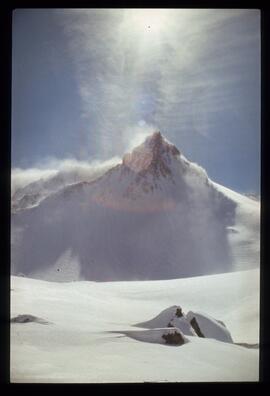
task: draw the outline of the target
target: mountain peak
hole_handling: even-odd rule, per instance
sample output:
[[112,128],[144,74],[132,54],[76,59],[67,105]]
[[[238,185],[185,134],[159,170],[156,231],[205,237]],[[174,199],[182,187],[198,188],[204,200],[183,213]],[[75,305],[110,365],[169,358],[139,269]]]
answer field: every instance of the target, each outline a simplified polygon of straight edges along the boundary
[[164,136],[162,135],[160,131],[155,131],[153,134],[148,136],[143,143],[139,146],[137,147],[147,147],[153,149],[151,150],[156,150],[157,148],[162,149],[168,152],[171,151],[171,153],[175,155],[180,154],[179,150],[172,144],[168,142]]
[[162,143],[164,140],[164,138],[160,131],[155,131],[154,133],[146,138],[145,142],[149,142],[153,144],[162,144]]
[[133,171],[140,172],[149,170],[152,173],[156,175],[161,174],[164,176],[171,173],[169,166],[171,162],[172,158],[178,156],[180,153],[178,149],[172,144],[167,141],[163,136],[160,131],[155,131],[152,135],[148,136],[142,144],[137,147],[130,153],[125,154],[123,158],[123,164],[127,167],[131,168]]

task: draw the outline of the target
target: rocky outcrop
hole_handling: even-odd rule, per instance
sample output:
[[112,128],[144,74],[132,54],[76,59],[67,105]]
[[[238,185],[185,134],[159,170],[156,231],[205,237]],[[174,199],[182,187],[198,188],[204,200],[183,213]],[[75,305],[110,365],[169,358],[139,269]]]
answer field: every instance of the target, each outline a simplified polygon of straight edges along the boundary
[[23,314],[21,315],[17,315],[17,316],[12,318],[11,321],[11,323],[18,323],[22,324],[29,323],[33,322],[41,324],[47,324],[51,323],[43,319],[30,314]]
[[174,305],[164,310],[158,315],[154,318],[148,321],[136,324],[137,327],[152,328],[164,327],[173,328],[177,328],[183,332],[183,334],[188,335],[195,336],[196,333],[187,319],[180,306]]
[[233,341],[230,333],[223,322],[214,318],[209,315],[202,313],[190,311],[186,314],[182,310],[181,306],[175,305],[162,311],[159,315],[148,321],[137,323],[135,326],[144,328],[153,329],[164,327],[170,328],[170,330],[175,328],[182,332],[185,336],[192,336],[204,338],[212,338],[220,341],[232,343]]
[[176,330],[172,333],[163,334],[162,337],[166,342],[166,344],[173,345],[183,345],[185,342],[185,340],[182,334],[179,330]]
[[205,337],[201,331],[201,330],[195,317],[191,319],[190,323],[194,330],[198,336],[203,338]]

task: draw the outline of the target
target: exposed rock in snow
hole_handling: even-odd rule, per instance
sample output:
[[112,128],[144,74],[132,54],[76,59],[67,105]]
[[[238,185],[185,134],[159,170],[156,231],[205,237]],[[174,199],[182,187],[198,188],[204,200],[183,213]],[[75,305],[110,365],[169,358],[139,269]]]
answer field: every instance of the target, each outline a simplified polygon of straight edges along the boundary
[[123,158],[123,164],[137,173],[144,174],[148,172],[157,177],[161,176],[165,177],[173,174],[170,166],[173,158],[178,157],[180,153],[178,149],[173,145],[166,142],[160,132],[155,132],[154,134],[146,139],[146,141],[132,151],[132,153],[125,154]]
[[174,328],[174,332],[168,331],[170,332],[165,332],[162,336],[163,340],[164,338],[166,342],[166,344],[173,345],[182,345],[187,342],[188,342],[188,340],[184,338],[183,334],[178,328]]
[[201,313],[190,311],[185,315],[180,306],[174,305],[164,310],[154,318],[148,321],[138,323],[134,326],[152,329],[162,327],[177,328],[184,334],[188,336],[196,336],[204,338],[213,338],[221,341],[233,343],[233,341],[230,333],[223,322],[215,319],[208,315]]
[[210,316],[203,313],[197,312],[189,311],[186,316],[188,321],[191,323],[194,329],[199,337],[212,338],[221,341],[225,342],[234,343],[230,333],[228,329],[218,321]]
[[190,323],[192,327],[198,336],[203,338],[205,337],[203,333],[202,333],[197,321],[195,317],[193,317],[190,321]]
[[154,318],[148,321],[135,324],[136,327],[142,327],[152,329],[162,327],[178,328],[183,334],[187,335],[196,336],[196,333],[182,311],[182,307],[175,305],[164,310],[158,315]]
[[259,343],[252,343],[254,344],[248,343],[233,343],[236,345],[242,346],[242,347],[250,349],[259,349]]
[[144,342],[155,343],[173,345],[183,345],[189,341],[180,329],[176,327],[171,328],[158,328],[149,330],[131,331],[119,331],[119,333],[125,334],[125,335],[135,339]]
[[28,323],[33,322],[43,324],[48,324],[51,323],[41,318],[37,317],[33,315],[27,314],[23,314],[12,318],[11,321],[11,323]]

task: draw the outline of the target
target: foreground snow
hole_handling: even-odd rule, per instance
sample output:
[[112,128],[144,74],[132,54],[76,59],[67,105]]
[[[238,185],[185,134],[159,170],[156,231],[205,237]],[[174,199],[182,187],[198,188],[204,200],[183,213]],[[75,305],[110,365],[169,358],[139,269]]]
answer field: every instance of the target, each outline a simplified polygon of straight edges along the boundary
[[106,283],[86,282],[56,283],[18,277],[12,277],[11,288],[12,297],[11,316],[26,314],[34,315],[50,323],[11,323],[11,382],[122,382],[167,381],[171,382],[224,381],[258,381],[259,351],[232,344],[211,339],[187,336],[188,342],[180,346],[172,346],[155,342],[155,338],[148,340],[150,332],[138,334],[147,330],[133,325],[151,320],[163,310],[178,303],[185,312],[189,311],[205,313],[224,322],[231,334],[234,342],[245,343],[259,343],[259,269],[239,272],[165,281],[115,282]]

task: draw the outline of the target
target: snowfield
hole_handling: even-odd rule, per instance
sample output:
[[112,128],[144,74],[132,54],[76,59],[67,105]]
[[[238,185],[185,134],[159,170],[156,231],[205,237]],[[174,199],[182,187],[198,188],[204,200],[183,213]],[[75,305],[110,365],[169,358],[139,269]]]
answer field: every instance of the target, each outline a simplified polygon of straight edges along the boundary
[[223,322],[230,333],[234,343],[242,343],[255,344],[259,342],[259,269],[181,279],[156,281],[104,282],[79,281],[59,283],[13,276],[11,280],[11,317],[27,314],[40,318],[35,322],[11,323],[11,382],[20,382],[110,383],[119,382],[167,382],[240,381],[259,381],[259,350],[255,348],[250,349],[227,342],[222,342],[214,339],[185,335],[186,343],[178,346],[167,345],[161,342],[162,331],[137,327],[157,317],[164,310],[174,305],[180,305],[186,315],[190,311],[207,315]]

